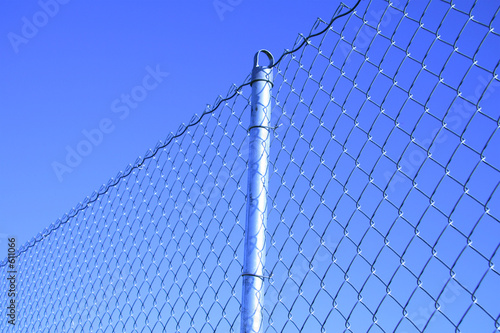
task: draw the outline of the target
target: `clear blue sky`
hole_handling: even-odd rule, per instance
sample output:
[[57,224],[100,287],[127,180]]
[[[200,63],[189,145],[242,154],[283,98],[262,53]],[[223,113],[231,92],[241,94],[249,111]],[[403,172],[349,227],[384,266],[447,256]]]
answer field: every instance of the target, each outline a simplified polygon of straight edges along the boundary
[[[195,113],[199,114],[220,95],[225,95],[232,83],[241,84],[250,71],[254,52],[265,47],[276,55],[293,45],[298,33],[308,34],[317,16],[331,17],[340,1],[287,1],[284,7],[284,1],[242,0],[217,10],[213,1],[69,1],[65,4],[43,6],[37,1],[2,1],[0,18],[0,92],[2,99],[0,130],[2,136],[0,169],[2,190],[0,233],[16,236],[19,244],[23,244],[56,220],[131,163],[171,132],[176,132],[179,125],[188,122]],[[68,150],[92,151],[80,160],[70,157],[73,167],[66,162]],[[95,139],[91,148],[80,142],[87,140],[84,131]],[[147,78],[150,70],[165,73],[155,79]],[[133,94],[139,102],[127,101],[125,95]],[[101,126],[102,137],[93,131]],[[47,0],[41,0],[45,4],[52,4]],[[44,15],[42,10],[53,15]]]

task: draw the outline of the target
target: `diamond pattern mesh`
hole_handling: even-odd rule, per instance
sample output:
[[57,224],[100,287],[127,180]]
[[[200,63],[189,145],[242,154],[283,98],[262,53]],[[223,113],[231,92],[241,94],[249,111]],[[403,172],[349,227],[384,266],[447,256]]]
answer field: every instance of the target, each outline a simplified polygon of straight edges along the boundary
[[[285,54],[274,70],[272,123],[276,124],[271,141],[266,265],[265,332],[497,332],[500,326],[498,253],[500,225],[499,93],[499,4],[493,1],[393,1],[360,1],[355,10],[329,25],[320,19],[310,33],[325,32],[309,39],[297,52]],[[18,320],[15,330],[24,332],[239,332],[244,225],[247,185],[248,127],[251,91],[248,83],[231,89],[225,98],[159,145],[68,214],[18,251]],[[7,289],[5,260],[0,266],[0,288]],[[11,332],[4,315],[0,329]],[[8,304],[5,292],[0,295],[1,304]],[[299,35],[296,47],[306,40]]]

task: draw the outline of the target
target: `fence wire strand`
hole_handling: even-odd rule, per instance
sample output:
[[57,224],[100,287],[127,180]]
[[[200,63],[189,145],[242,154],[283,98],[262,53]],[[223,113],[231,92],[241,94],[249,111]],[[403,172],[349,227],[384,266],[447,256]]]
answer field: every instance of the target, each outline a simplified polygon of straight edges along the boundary
[[[500,4],[492,2],[372,0],[358,1],[350,11],[342,4],[332,21],[318,20],[307,38],[300,35],[291,51],[285,52],[275,64],[271,139],[264,309],[265,332],[491,332],[500,330],[499,272],[495,264],[499,256],[500,208],[500,114],[498,34]],[[18,319],[15,332],[235,332],[240,330],[241,281],[247,186],[248,134],[251,94],[248,77],[243,85],[231,87],[227,96],[157,147],[20,250],[18,258]],[[7,290],[7,268],[5,260],[0,266],[0,289]],[[0,324],[1,331],[11,331],[4,317]],[[0,304],[7,304],[7,295],[2,291]]]

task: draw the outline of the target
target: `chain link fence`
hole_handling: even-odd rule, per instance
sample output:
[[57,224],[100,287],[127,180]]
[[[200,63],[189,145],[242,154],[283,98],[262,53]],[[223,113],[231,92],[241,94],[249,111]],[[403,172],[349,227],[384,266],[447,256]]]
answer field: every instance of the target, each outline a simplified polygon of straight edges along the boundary
[[[496,332],[500,329],[499,272],[494,264],[499,257],[500,213],[500,130],[499,33],[499,3],[492,1],[392,1],[360,1],[352,11],[341,4],[333,22],[317,21],[309,39],[299,35],[293,52],[286,52],[275,64],[269,176],[263,332]],[[247,168],[251,89],[247,84],[232,87],[225,98],[217,100],[211,108],[172,135],[68,214],[18,251],[18,318],[15,328],[6,323],[7,293],[0,294],[3,316],[1,332],[239,332],[247,188]],[[7,291],[7,266],[4,260],[0,266],[0,288]]]

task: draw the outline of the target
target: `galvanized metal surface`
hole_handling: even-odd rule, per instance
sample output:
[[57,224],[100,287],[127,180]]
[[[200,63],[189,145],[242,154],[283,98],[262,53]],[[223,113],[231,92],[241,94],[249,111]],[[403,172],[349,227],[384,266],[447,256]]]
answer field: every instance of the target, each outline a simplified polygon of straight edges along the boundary
[[[271,91],[273,83],[272,69],[273,61],[272,54],[265,50],[261,50],[255,54],[251,80],[252,91],[250,125],[249,130],[248,187],[247,204],[247,219],[245,229],[244,262],[243,269],[243,281],[241,333],[258,333],[263,332],[263,315],[264,297],[265,261],[266,243],[265,238],[266,232],[268,211],[267,206],[269,170],[268,166],[271,132]],[[259,56],[261,52],[267,55],[269,61],[269,65],[259,65]]]

